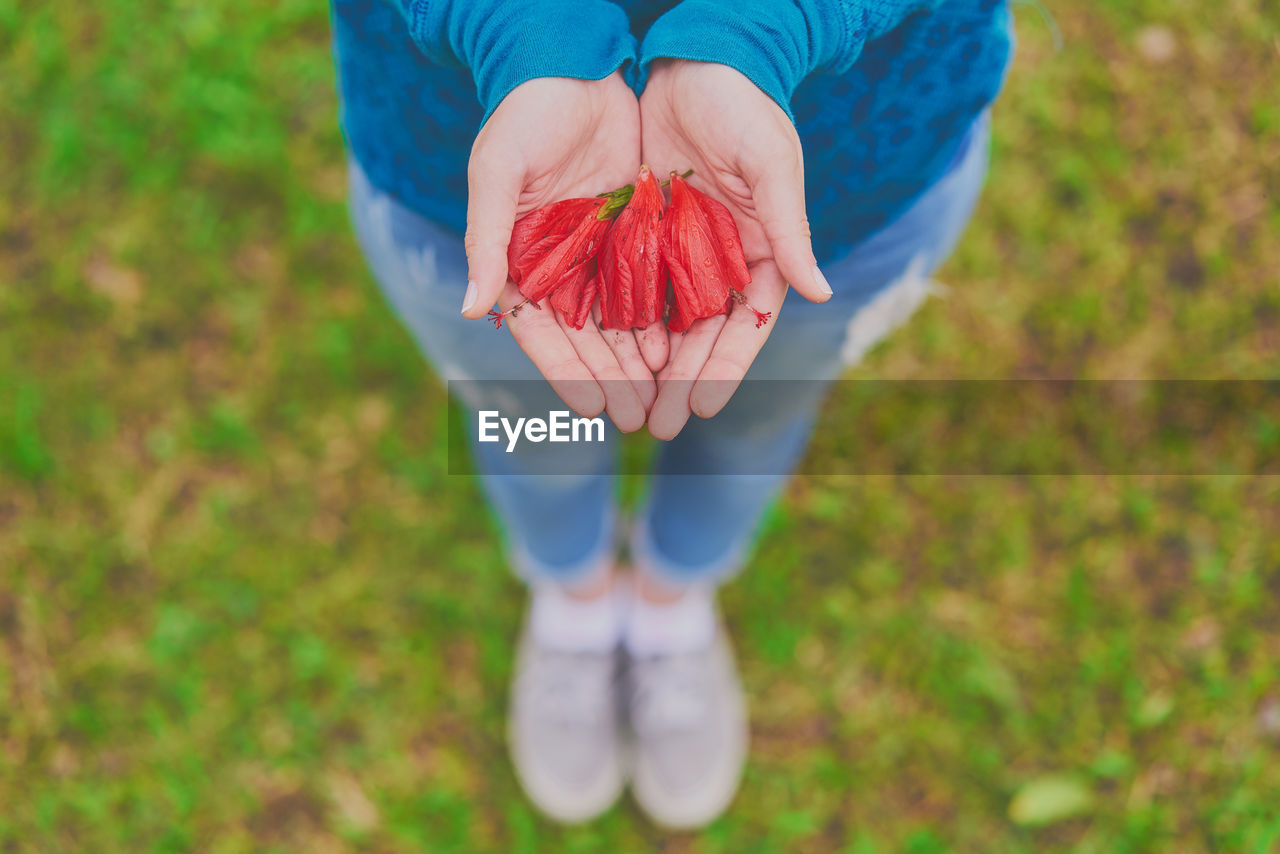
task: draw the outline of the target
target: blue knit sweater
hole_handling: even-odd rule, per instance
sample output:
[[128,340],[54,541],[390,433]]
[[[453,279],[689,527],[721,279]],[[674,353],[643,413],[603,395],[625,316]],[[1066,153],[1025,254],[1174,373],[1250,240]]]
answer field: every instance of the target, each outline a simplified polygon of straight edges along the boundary
[[722,63],[740,70],[794,118],[804,147],[807,201],[815,251],[822,264],[836,259],[902,211],[946,169],[974,118],[998,95],[1014,43],[1006,0],[687,0],[676,4],[653,0],[332,0],[343,130],[350,150],[374,185],[425,216],[460,234],[465,228],[467,158],[477,130],[504,96],[522,82],[545,75],[599,80],[621,67],[640,93],[652,59],[670,57]]

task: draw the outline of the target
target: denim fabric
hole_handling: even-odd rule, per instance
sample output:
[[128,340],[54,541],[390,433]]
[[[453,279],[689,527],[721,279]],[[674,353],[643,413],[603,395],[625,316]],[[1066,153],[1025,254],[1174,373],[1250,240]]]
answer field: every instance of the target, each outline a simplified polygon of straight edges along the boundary
[[[966,134],[944,174],[901,215],[823,269],[835,293],[826,304],[811,304],[793,293],[788,296],[769,339],[748,373],[748,380],[811,380],[806,382],[771,384],[768,406],[762,406],[758,395],[738,395],[713,419],[692,418],[679,436],[661,447],[645,507],[629,535],[634,559],[655,573],[676,583],[720,579],[742,565],[763,511],[800,459],[829,382],[912,314],[930,293],[932,271],[949,255],[971,215],[987,171],[990,114],[983,111]],[[451,230],[429,221],[374,187],[353,159],[350,168],[352,212],[358,238],[384,293],[442,379],[539,379],[539,374],[508,333],[496,333],[487,323],[464,319],[458,312],[467,277],[463,243]],[[572,580],[611,559],[619,537],[614,478],[616,447],[609,442],[592,445],[537,446],[540,453],[573,453],[575,475],[522,475],[522,450],[509,454],[494,444],[472,445],[485,490],[503,526],[516,570],[526,578]],[[546,395],[545,409],[563,408],[545,383],[533,384]],[[681,474],[692,469],[720,474]]]

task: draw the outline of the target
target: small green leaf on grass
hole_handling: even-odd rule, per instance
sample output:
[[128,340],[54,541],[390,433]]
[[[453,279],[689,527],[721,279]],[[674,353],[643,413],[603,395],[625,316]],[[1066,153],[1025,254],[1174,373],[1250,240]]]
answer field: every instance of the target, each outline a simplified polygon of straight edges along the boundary
[[1089,768],[1095,776],[1105,779],[1116,779],[1130,772],[1133,766],[1133,759],[1125,754],[1114,751],[1109,751],[1096,758]]
[[1093,806],[1093,793],[1086,783],[1074,776],[1060,775],[1048,775],[1033,780],[1023,785],[1015,795],[1009,806],[1009,817],[1016,824],[1027,826],[1043,826],[1088,812]]
[[1159,725],[1168,719],[1174,708],[1174,702],[1171,696],[1162,692],[1157,692],[1148,695],[1143,699],[1134,713],[1133,722],[1136,727],[1143,729],[1154,727]]

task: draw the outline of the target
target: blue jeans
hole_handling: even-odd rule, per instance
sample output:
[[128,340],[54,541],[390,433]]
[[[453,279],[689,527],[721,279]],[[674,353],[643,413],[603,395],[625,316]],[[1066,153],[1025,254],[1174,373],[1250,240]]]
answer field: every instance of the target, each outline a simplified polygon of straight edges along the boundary
[[[791,293],[774,321],[774,330],[748,373],[748,379],[804,379],[810,382],[775,383],[768,413],[736,398],[714,419],[692,419],[677,438],[661,446],[645,507],[629,533],[632,558],[648,571],[675,584],[719,580],[742,565],[762,513],[800,459],[829,382],[912,314],[930,292],[930,274],[950,253],[970,217],[984,181],[988,161],[989,113],[983,113],[969,132],[948,172],[895,220],[823,268],[835,294],[826,304],[813,304]],[[537,371],[509,335],[458,314],[467,275],[462,240],[371,186],[354,160],[350,169],[352,213],[359,241],[386,296],[442,379],[539,379]],[[616,448],[608,442],[591,446],[571,445],[576,456],[573,475],[520,475],[521,455],[492,444],[472,444],[485,491],[502,523],[515,569],[528,580],[574,581],[611,561],[620,536],[615,491]],[[728,474],[749,458],[751,471],[771,474]]]

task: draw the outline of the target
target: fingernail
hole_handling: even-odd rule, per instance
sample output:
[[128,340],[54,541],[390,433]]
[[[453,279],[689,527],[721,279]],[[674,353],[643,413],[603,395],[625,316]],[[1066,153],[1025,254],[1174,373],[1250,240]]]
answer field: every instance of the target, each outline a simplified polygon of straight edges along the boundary
[[829,296],[833,294],[833,291],[825,276],[816,264],[813,269],[813,275],[815,283],[822,292]]
[[469,309],[473,307],[478,297],[478,289],[477,284],[473,281],[468,281],[461,312],[465,314]]

